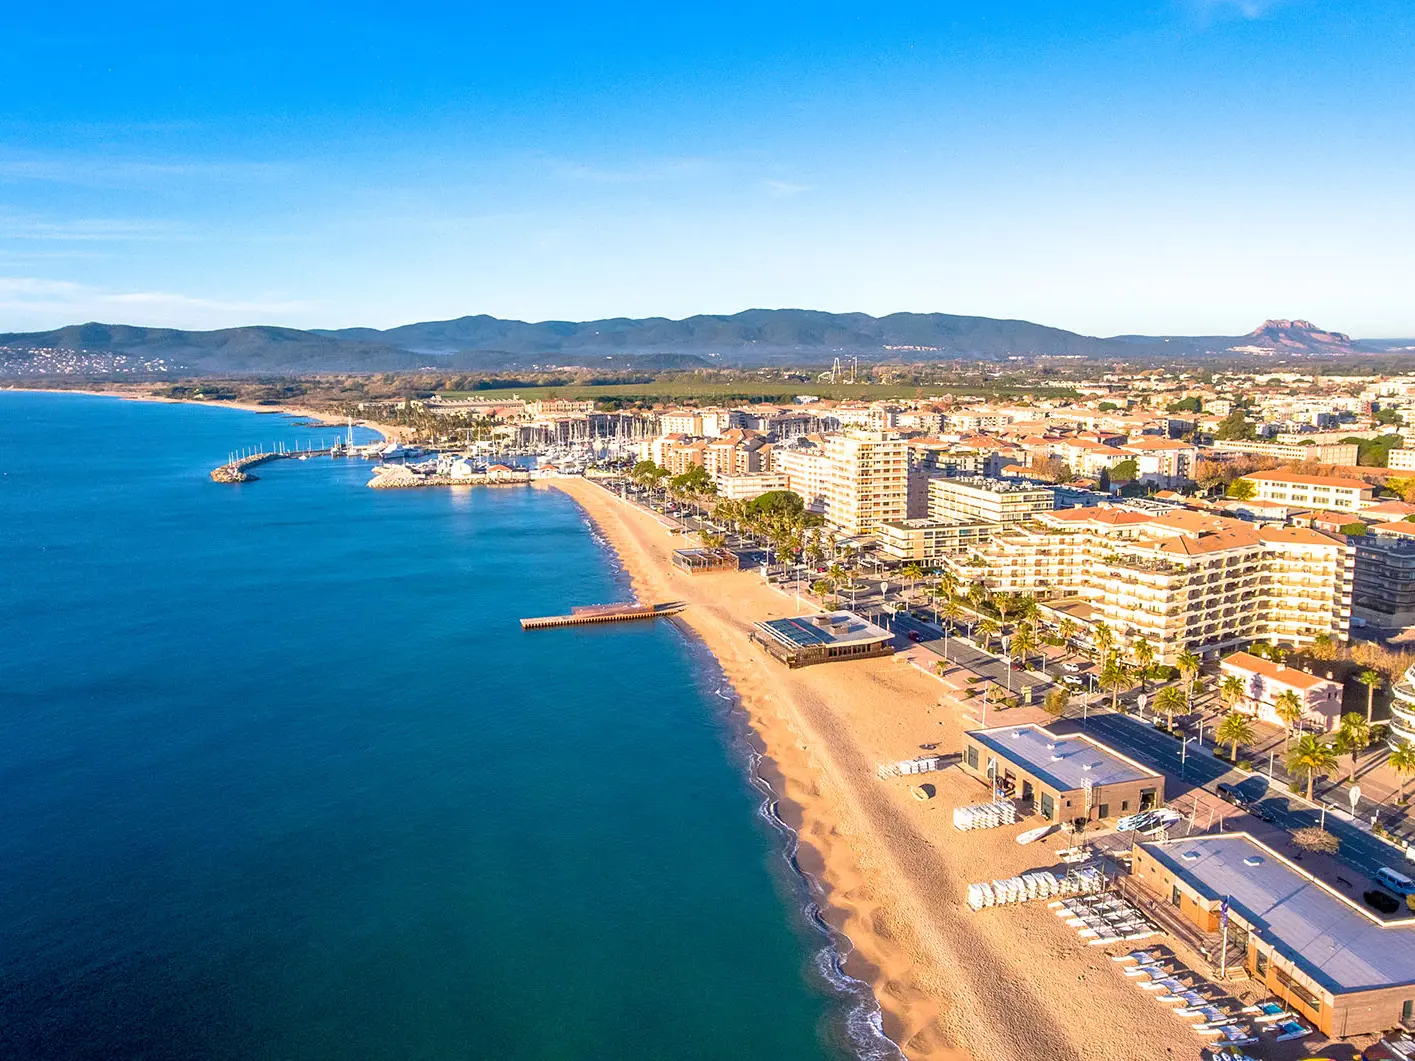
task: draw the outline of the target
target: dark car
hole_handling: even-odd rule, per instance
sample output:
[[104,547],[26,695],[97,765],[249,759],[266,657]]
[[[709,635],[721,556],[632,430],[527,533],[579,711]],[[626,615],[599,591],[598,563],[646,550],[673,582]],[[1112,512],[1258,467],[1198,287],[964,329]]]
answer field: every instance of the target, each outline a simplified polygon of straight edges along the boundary
[[917,642],[921,641],[921,636],[917,630],[909,630],[906,635],[911,642]]

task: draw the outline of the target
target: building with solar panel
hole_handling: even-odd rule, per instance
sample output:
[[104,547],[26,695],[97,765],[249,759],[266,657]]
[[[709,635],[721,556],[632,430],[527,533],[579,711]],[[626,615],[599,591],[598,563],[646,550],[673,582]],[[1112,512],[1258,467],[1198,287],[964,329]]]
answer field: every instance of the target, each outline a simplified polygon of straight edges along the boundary
[[771,620],[755,623],[751,638],[773,656],[793,668],[828,662],[884,656],[894,653],[893,634],[850,611],[837,611]]

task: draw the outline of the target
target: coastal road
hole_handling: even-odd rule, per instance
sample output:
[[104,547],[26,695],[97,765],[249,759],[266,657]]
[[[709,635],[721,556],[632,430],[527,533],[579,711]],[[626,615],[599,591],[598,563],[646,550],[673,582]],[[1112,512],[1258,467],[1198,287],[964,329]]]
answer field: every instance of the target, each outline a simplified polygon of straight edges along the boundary
[[[1166,775],[1167,791],[1180,792],[1197,786],[1212,794],[1220,781],[1241,786],[1240,790],[1270,821],[1270,825],[1287,832],[1323,823],[1321,810],[1288,795],[1283,780],[1270,781],[1265,775],[1240,771],[1191,744],[1181,764],[1180,741],[1136,719],[1107,711],[1091,714],[1085,722],[1084,732]],[[1339,859],[1367,877],[1383,866],[1392,866],[1408,873],[1410,866],[1400,850],[1351,823],[1343,808],[1330,810],[1325,814],[1324,827],[1340,841]],[[1235,822],[1235,828],[1251,827],[1260,837],[1266,831],[1260,821]],[[1057,727],[1067,731],[1084,731],[1080,720],[1073,718]]]
[[1035,672],[1024,672],[1015,665],[1009,669],[1005,661],[955,638],[947,638],[946,652],[944,638],[937,627],[901,613],[890,618],[890,625],[896,631],[907,635],[911,632],[918,633],[920,645],[943,659],[960,664],[1015,692],[1026,685],[1031,685],[1033,700],[1039,700],[1054,684],[1048,680],[1039,680]]

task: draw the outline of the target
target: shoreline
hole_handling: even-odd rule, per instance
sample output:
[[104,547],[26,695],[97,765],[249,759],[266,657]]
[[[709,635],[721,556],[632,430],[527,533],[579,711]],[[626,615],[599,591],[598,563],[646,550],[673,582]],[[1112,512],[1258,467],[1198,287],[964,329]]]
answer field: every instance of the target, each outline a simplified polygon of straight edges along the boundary
[[[344,426],[329,412],[296,405],[263,405],[247,402],[216,400],[198,400],[116,390],[100,390],[88,388],[28,387],[5,386],[0,388],[2,392],[72,395],[115,398],[130,401],[164,404],[182,404],[210,408],[223,408],[265,415],[285,415],[317,421],[321,424],[336,427]],[[384,440],[397,439],[397,428],[380,422],[355,418],[355,425],[371,431]]]
[[977,726],[961,707],[941,697],[945,687],[899,655],[790,670],[765,655],[747,636],[753,621],[793,614],[793,601],[749,571],[690,576],[671,565],[671,549],[688,544],[653,517],[587,479],[537,480],[536,488],[557,488],[577,503],[597,535],[609,545],[640,600],[683,600],[687,606],[676,619],[716,661],[762,754],[758,771],[774,795],[781,820],[799,838],[796,859],[824,923],[846,940],[842,971],[871,988],[882,1015],[884,1033],[912,1061],[1154,1061],[1200,1061],[1203,1043],[1181,1022],[1157,1021],[1154,1004],[1118,973],[1106,949],[1086,946],[1041,903],[975,913],[965,905],[966,884],[1050,865],[1057,840],[1021,847],[1005,829],[959,833],[951,828],[951,807],[987,801],[981,786],[956,769],[929,774],[937,795],[924,801],[913,796],[911,778],[880,779],[877,764],[918,755],[921,744],[956,752],[964,730]]

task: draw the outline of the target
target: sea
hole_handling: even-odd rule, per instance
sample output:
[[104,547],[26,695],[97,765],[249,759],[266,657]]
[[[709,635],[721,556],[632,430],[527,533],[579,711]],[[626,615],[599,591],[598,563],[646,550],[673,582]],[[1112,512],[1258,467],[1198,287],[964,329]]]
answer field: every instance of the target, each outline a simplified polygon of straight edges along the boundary
[[215,485],[207,473],[241,448],[320,448],[343,429],[228,408],[0,391],[0,1057],[8,1059],[783,1059],[898,1058],[868,988],[841,971],[848,945],[821,918],[730,688],[700,645],[672,621],[524,632],[516,620],[632,596],[613,554],[567,495],[531,487],[370,491],[368,461],[324,457],[267,463],[247,485]]

